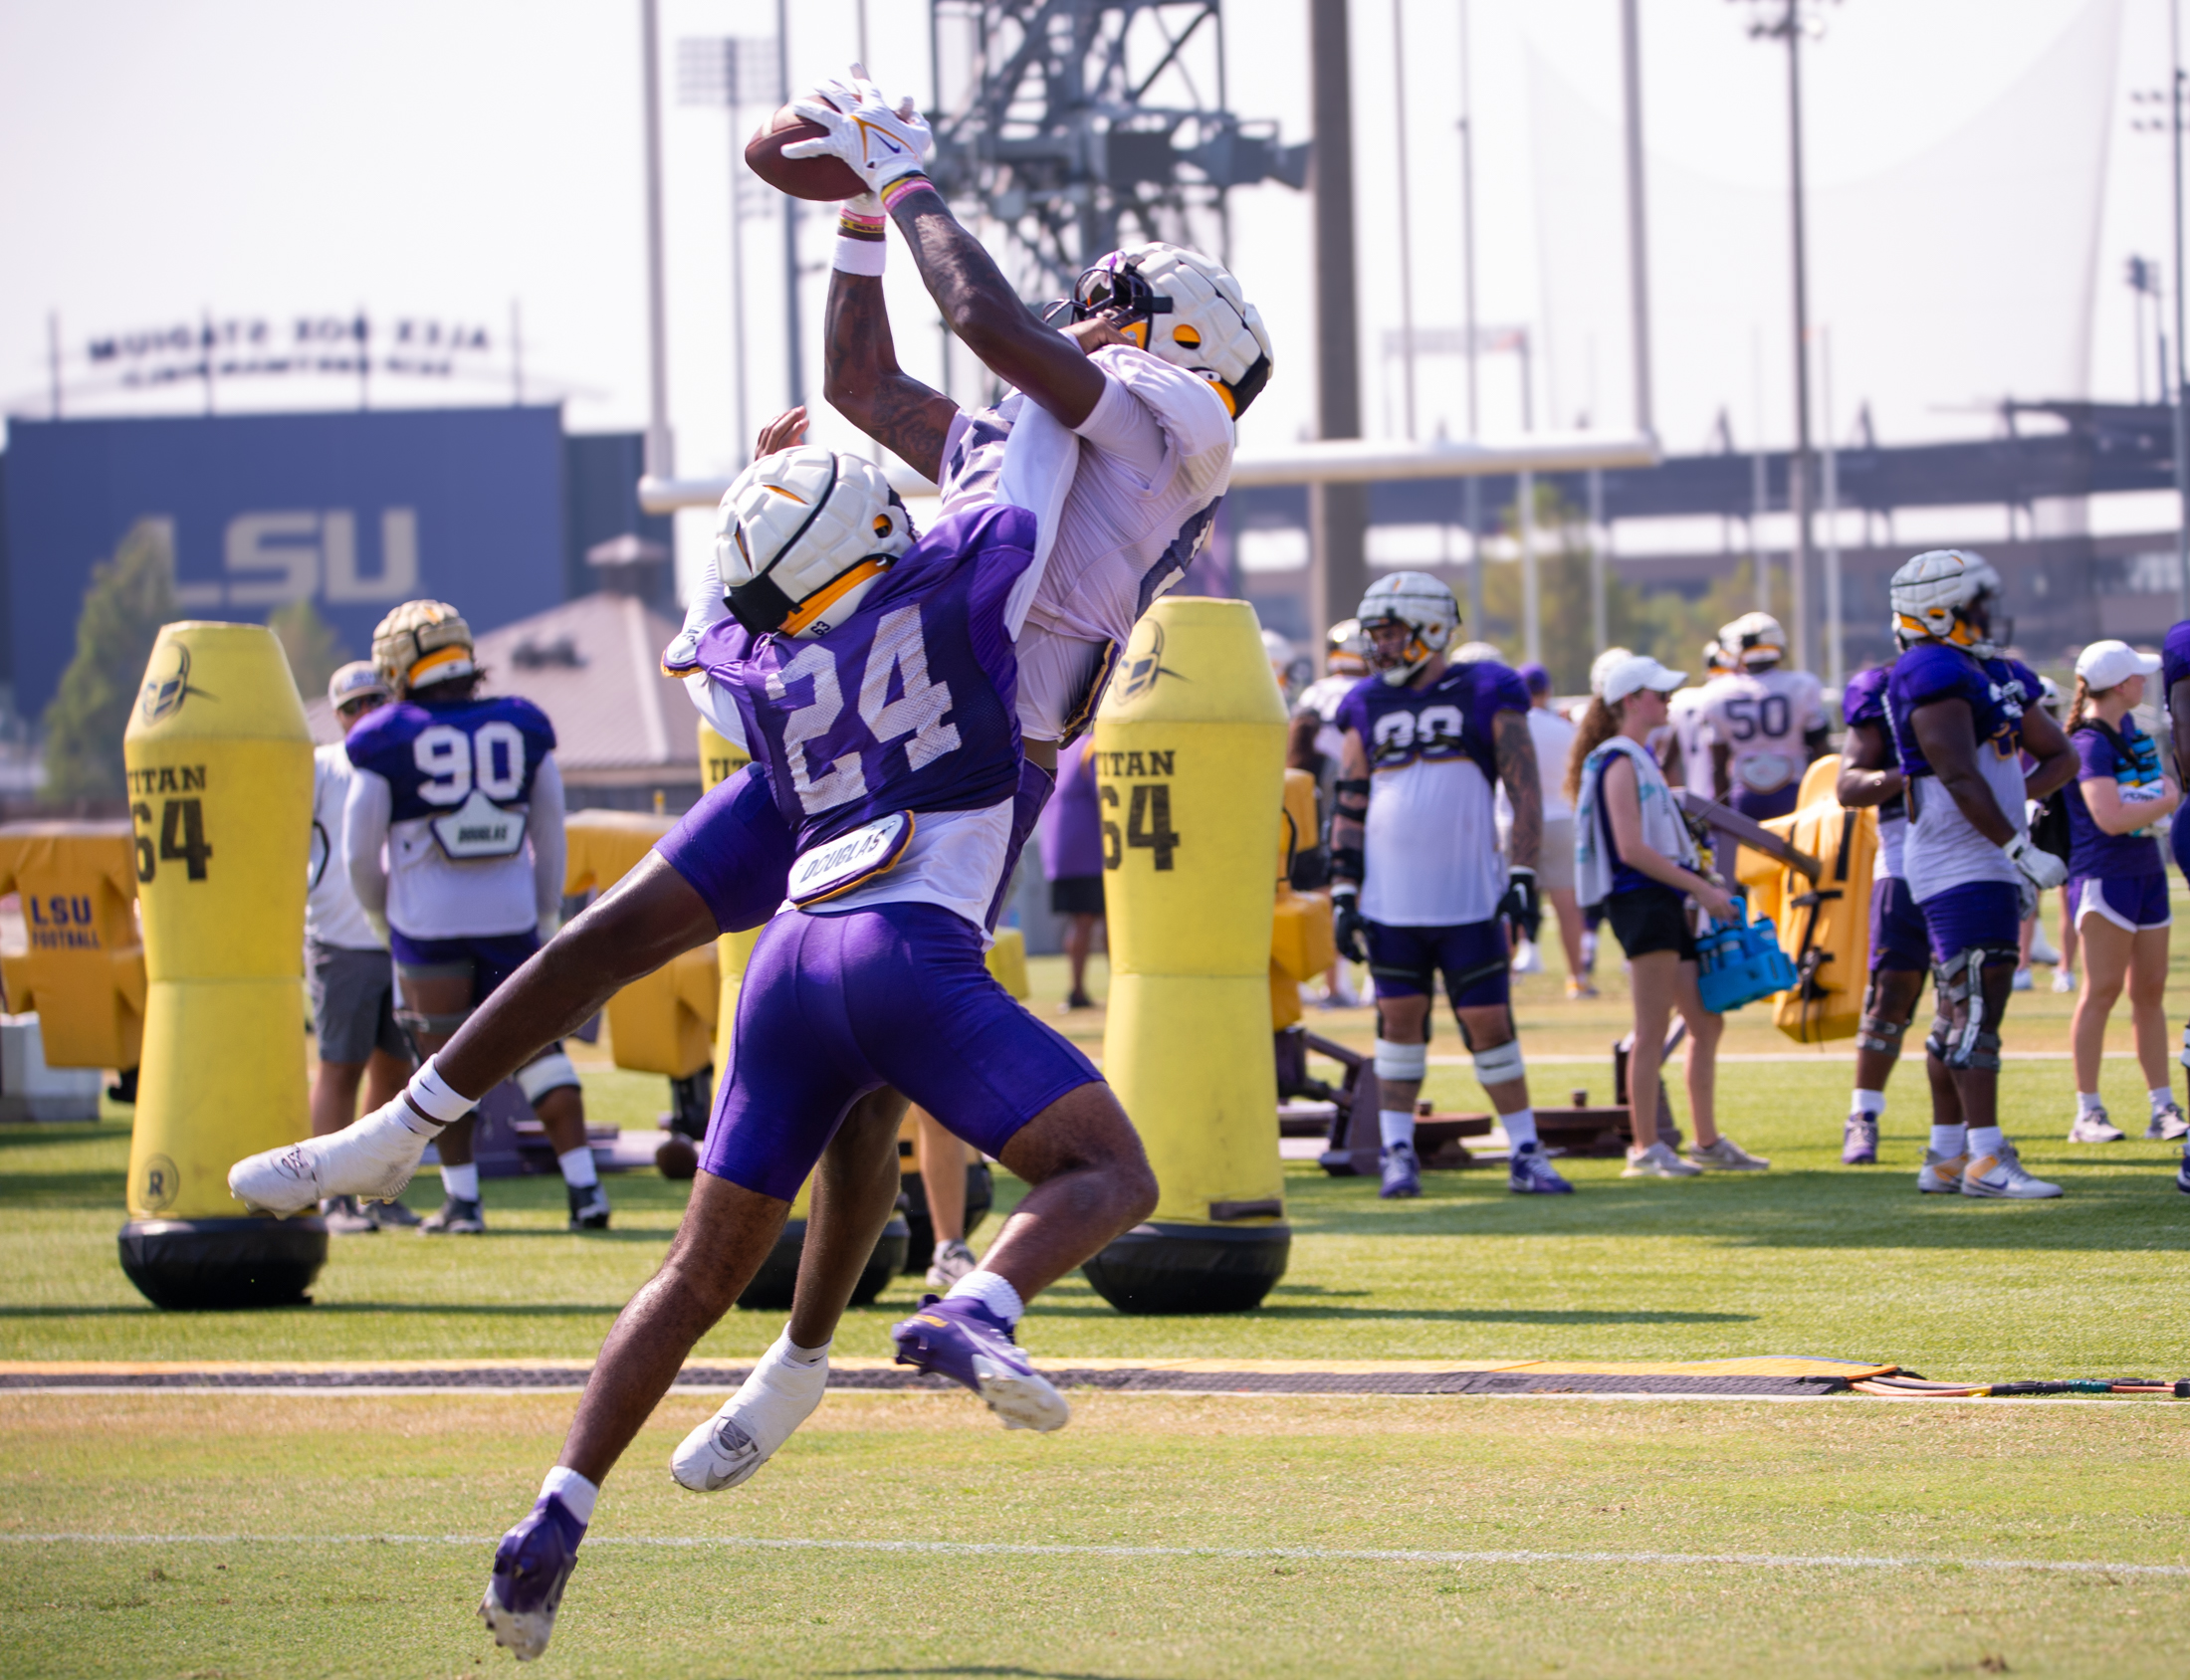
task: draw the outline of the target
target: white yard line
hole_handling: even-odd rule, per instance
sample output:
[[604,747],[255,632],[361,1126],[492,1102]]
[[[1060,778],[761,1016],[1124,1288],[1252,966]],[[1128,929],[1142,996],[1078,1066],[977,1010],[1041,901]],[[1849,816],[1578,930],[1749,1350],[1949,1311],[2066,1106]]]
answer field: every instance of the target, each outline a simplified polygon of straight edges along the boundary
[[[1947,1568],[2190,1578],[2190,1565],[1983,1558],[1936,1558],[1605,1551],[1459,1551],[1302,1547],[1187,1547],[727,1537],[601,1536],[590,1539],[591,1546],[641,1549],[835,1552],[950,1557],[1043,1557],[1136,1560],[1273,1560],[1345,1563],[1424,1563],[1445,1565],[1608,1565],[1722,1566],[1743,1568],[1894,1571]],[[173,1546],[278,1545],[377,1545],[493,1547],[501,1537],[449,1535],[175,1534],[55,1533],[51,1534],[0,1534],[0,1543],[15,1545]]]

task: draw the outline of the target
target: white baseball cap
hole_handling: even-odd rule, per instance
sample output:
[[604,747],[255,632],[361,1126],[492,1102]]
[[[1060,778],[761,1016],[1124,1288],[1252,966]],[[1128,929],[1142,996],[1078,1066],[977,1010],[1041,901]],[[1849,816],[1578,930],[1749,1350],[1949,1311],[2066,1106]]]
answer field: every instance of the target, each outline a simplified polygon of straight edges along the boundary
[[2090,691],[2099,692],[2111,689],[2132,676],[2153,676],[2161,670],[2162,662],[2160,656],[2140,654],[2122,641],[2109,639],[2091,643],[2084,648],[2077,663],[2076,672]]
[[1668,669],[1648,655],[1631,654],[1605,670],[1601,694],[1608,705],[1613,705],[1644,689],[1669,694],[1684,684],[1686,673]]

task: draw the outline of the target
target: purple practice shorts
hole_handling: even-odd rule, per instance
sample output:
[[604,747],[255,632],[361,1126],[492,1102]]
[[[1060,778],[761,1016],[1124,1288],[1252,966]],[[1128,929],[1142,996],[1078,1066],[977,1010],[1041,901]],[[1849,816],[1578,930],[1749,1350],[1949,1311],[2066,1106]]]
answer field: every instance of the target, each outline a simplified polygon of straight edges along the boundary
[[759,771],[750,764],[712,788],[653,848],[698,893],[723,932],[746,931],[766,922],[783,902],[795,849],[794,837]]
[[1454,1008],[1502,1005],[1510,999],[1510,951],[1504,920],[1495,917],[1482,923],[1433,927],[1399,926],[1375,923],[1367,924],[1369,961],[1376,994],[1379,998],[1428,995],[1434,972],[1443,972],[1448,999]]
[[985,1154],[995,1155],[1019,1130],[1059,1098],[1101,1077],[1081,1051],[1021,1007],[986,969],[980,935],[963,918],[935,904],[895,903],[831,914],[786,912],[769,923],[757,943],[741,985],[731,1058],[705,1141],[702,1168],[752,1191],[787,1200],[794,1197],[854,1101],[882,1086],[893,1087]]
[[1933,960],[1925,916],[1915,903],[1905,878],[1888,877],[1875,880],[1871,898],[1869,971],[1928,971]]
[[2073,924],[2080,930],[2087,916],[2096,916],[2130,932],[2167,928],[2172,923],[2165,872],[2154,872],[2144,875],[2121,877],[2074,877],[2065,885]]
[[2012,953],[2019,945],[2021,925],[2019,889],[2013,884],[1987,880],[1954,887],[1925,900],[1920,906],[1934,961],[1945,964],[1968,948],[1979,945],[2002,947]]
[[452,976],[468,967],[473,981],[473,1003],[483,1002],[515,973],[542,946],[536,929],[515,934],[438,940],[416,940],[391,929],[390,953],[397,972],[423,977],[434,975]]

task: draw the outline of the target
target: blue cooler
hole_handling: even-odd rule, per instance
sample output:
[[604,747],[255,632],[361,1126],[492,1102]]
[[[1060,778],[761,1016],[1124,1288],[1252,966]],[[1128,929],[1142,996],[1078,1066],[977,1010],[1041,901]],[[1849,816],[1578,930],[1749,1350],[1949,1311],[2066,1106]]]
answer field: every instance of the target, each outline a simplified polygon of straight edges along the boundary
[[1732,925],[1711,924],[1709,931],[1698,937],[1699,990],[1704,1008],[1720,1015],[1793,987],[1797,982],[1796,967],[1780,947],[1774,923],[1768,918],[1747,922],[1745,897],[1737,894],[1732,899],[1739,922]]

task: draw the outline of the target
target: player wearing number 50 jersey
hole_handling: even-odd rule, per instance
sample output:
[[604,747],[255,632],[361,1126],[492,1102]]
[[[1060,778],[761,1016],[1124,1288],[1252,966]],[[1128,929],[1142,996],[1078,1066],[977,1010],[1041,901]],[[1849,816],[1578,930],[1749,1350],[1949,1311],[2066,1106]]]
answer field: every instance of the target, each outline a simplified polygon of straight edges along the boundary
[[[481,698],[471,633],[453,606],[416,600],[391,611],[375,632],[374,659],[401,699],[366,718],[345,739],[353,774],[344,813],[344,852],[359,902],[386,926],[399,991],[398,1019],[424,1057],[442,1046],[476,1006],[499,987],[555,931],[564,875],[563,801],[552,727],[537,706],[517,697]],[[550,1138],[565,1179],[572,1229],[603,1229],[610,1216],[587,1140],[576,1071],[556,1041],[519,1071],[517,1080]],[[440,1140],[445,1204],[420,1227],[436,1234],[471,1234],[484,1228],[469,1115]]]
[[1709,733],[1715,785],[1733,809],[1762,821],[1794,810],[1803,771],[1825,749],[1828,728],[1819,680],[1811,673],[1781,668],[1787,648],[1786,632],[1772,616],[1756,611],[1721,628],[1718,644],[1729,671],[1705,685],[1697,707],[1702,727]]

